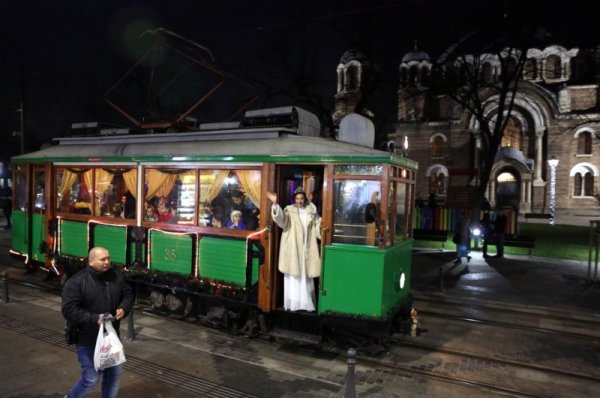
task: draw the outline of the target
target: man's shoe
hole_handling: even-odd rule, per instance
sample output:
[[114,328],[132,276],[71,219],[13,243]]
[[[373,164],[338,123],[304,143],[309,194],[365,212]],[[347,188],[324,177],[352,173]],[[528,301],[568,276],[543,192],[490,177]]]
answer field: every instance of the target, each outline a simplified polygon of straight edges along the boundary
[[454,264],[460,264],[461,263],[461,259],[456,259],[454,262]]
[[467,256],[467,263],[471,260],[471,256]]

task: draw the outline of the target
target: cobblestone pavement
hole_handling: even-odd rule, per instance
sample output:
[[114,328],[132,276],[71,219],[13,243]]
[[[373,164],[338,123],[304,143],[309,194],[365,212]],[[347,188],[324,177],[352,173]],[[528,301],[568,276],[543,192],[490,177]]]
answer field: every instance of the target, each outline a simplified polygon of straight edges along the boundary
[[[227,335],[211,329],[138,312],[134,315],[137,340],[125,342],[128,361],[121,388],[121,397],[253,397],[340,397],[344,388],[347,365],[332,351],[316,351],[311,347],[291,344],[283,345],[262,340]],[[511,306],[549,313],[560,310],[562,314],[584,315],[593,320],[600,320],[600,290],[597,285],[586,283],[587,264],[513,256],[500,260],[484,260],[476,252],[468,266],[442,275],[444,290],[440,288],[439,269],[454,260],[452,252],[416,251],[413,260],[413,284],[416,298],[425,295],[457,304],[486,301],[488,305]],[[62,397],[78,376],[78,365],[72,348],[62,342],[63,319],[60,313],[60,298],[52,293],[15,285],[10,288],[11,300],[9,304],[0,304],[0,397]],[[437,371],[441,374],[478,373],[484,380],[502,374],[502,365],[482,359],[456,359],[447,354],[424,354],[405,349],[407,357],[386,356],[390,363],[406,365],[406,372],[359,362],[356,367],[356,389],[359,397],[430,397],[501,396],[488,391],[478,391],[466,385],[449,385],[443,381],[421,376],[409,370]],[[567,367],[575,363],[584,371],[589,354],[575,348],[554,352],[550,341],[546,350],[534,348],[524,335],[509,347],[512,355],[534,362],[545,361]],[[468,339],[487,339],[481,330],[467,336],[458,336],[454,327],[435,326],[431,319],[428,339],[439,345],[454,341],[455,348],[460,349]],[[43,283],[43,275],[25,275],[19,261],[7,256],[9,232],[0,230],[0,271],[8,271],[16,279],[37,278],[37,282]],[[514,379],[529,379],[544,386],[544,374],[529,372]],[[550,395],[541,389],[539,396],[570,396],[567,391],[553,391]],[[126,337],[128,324],[124,321],[122,333]]]

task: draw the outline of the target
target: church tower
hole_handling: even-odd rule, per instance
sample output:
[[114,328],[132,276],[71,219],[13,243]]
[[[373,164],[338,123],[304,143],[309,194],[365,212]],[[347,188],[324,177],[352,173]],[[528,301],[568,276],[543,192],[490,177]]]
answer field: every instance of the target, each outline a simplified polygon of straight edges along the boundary
[[364,87],[371,69],[371,65],[365,54],[361,51],[357,50],[348,50],[343,54],[337,67],[337,91],[335,95],[335,111],[333,115],[333,119],[334,125],[339,126],[341,119],[345,116],[351,113],[358,113],[368,117],[374,116],[369,110],[361,106],[360,112],[356,112],[365,92]]
[[428,54],[418,49],[415,43],[414,49],[404,55],[399,66],[398,116],[398,121],[420,121],[427,118],[426,105],[426,95],[430,85],[432,63]]

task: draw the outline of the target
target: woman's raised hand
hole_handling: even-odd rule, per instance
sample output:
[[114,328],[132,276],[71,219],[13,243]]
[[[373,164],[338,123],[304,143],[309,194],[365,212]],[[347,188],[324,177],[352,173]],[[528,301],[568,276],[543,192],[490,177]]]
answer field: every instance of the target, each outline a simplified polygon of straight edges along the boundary
[[274,204],[278,203],[277,202],[277,195],[273,192],[268,191],[267,194],[268,199]]

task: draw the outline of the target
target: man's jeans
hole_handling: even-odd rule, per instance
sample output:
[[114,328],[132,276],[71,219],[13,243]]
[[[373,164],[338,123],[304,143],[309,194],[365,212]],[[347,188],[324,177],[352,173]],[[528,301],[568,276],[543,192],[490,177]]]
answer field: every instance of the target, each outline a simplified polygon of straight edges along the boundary
[[82,397],[92,390],[96,385],[100,377],[102,377],[102,398],[116,398],[118,395],[118,390],[120,377],[123,370],[123,364],[108,368],[97,372],[94,367],[94,347],[90,347],[77,345],[77,352],[78,358],[81,368],[81,378],[68,393],[67,398],[77,398]]

